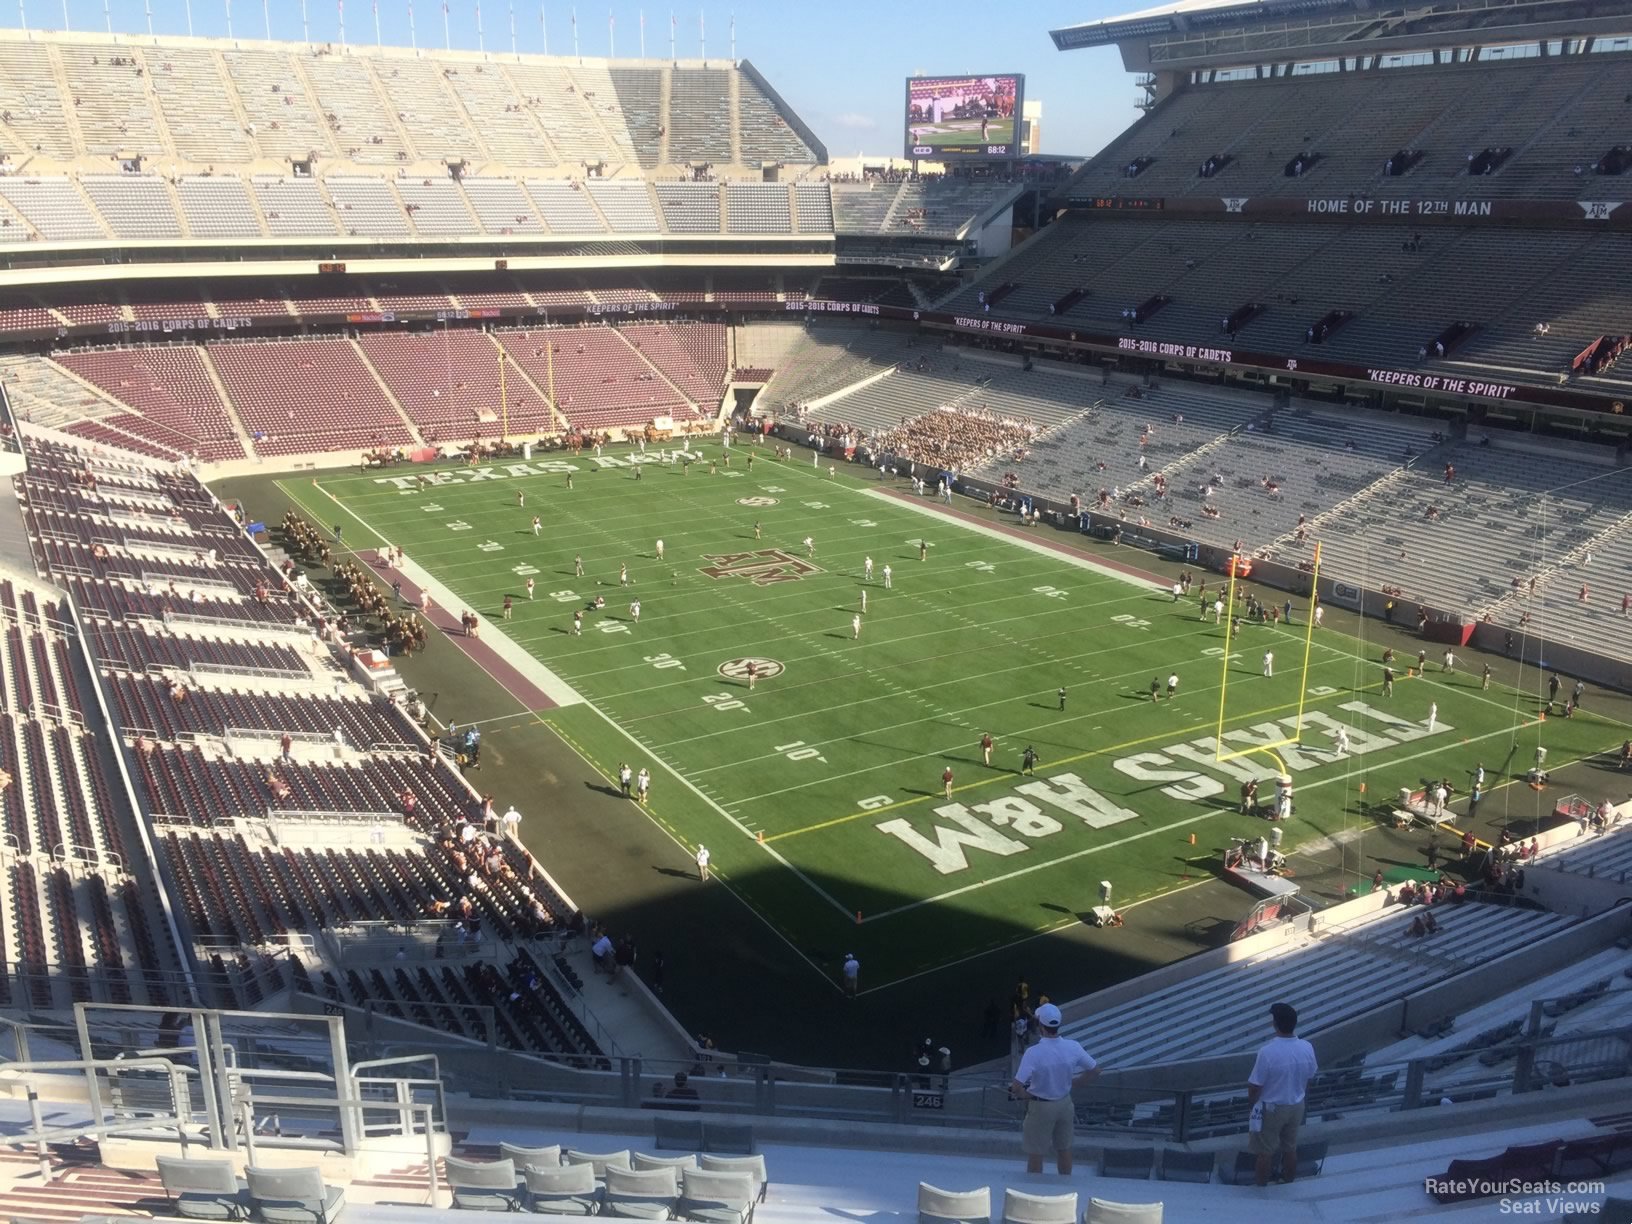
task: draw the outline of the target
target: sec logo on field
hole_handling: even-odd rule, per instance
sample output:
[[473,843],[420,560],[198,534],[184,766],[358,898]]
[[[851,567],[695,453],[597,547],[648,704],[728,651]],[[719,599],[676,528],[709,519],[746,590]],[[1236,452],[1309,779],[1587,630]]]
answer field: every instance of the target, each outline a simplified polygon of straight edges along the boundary
[[759,496],[754,496],[737,499],[737,504],[747,507],[767,507],[779,504],[779,499],[773,497]]
[[721,664],[717,670],[719,675],[724,678],[739,681],[747,679],[749,662],[755,664],[757,679],[768,679],[780,675],[786,669],[781,662],[763,657],[742,657],[728,660]]

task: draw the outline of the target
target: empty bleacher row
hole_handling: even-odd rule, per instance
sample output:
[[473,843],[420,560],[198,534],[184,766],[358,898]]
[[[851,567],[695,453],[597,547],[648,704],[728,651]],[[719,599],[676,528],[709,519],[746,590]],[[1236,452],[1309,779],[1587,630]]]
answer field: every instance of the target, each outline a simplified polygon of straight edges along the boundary
[[750,72],[730,63],[639,63],[526,56],[503,61],[465,52],[238,42],[57,40],[39,31],[15,31],[0,46],[0,148],[18,162],[29,156],[55,163],[137,156],[200,167],[324,158],[387,168],[474,161],[517,169],[593,165],[654,167],[667,159],[721,164],[812,163],[822,160]]
[[[589,429],[646,423],[659,414],[713,419],[719,409],[726,368],[727,334],[724,324],[700,322],[525,332],[440,331],[436,333],[378,332],[352,339],[240,342],[9,358],[1,368],[13,411],[19,418],[159,458],[233,459],[245,454],[240,435],[261,456],[398,446],[438,437],[460,438],[500,432],[553,432],[568,422]],[[118,538],[119,553],[80,555],[96,543],[115,546],[114,537],[74,525],[67,533],[41,531],[42,546],[55,554],[45,563],[57,573],[91,575],[142,572],[185,580],[187,570],[142,553],[142,543],[127,532]],[[146,378],[148,371],[184,370],[194,393],[208,398],[203,407]],[[248,596],[257,580],[229,565],[193,575],[231,582]],[[180,431],[194,420],[219,420],[212,438]],[[545,335],[552,337],[553,354],[542,348]],[[551,392],[561,412],[550,411]]]
[[[1600,158],[1624,141],[1626,95],[1632,84],[1632,58],[1620,51],[1512,61],[1396,68],[1188,86],[1177,91],[1108,146],[1065,186],[1065,194],[1157,196],[1374,196],[1380,198],[1596,198],[1605,189],[1594,170]],[[1489,148],[1514,151],[1490,174],[1470,173],[1476,157]],[[1419,154],[1402,173],[1388,173],[1388,163],[1404,150]],[[1298,154],[1309,155],[1300,174],[1292,171]],[[1212,174],[1201,173],[1209,158],[1216,162]]]
[[[69,611],[42,593],[8,578],[0,581],[0,761],[1,770],[0,887],[0,1001],[48,1009],[95,997],[112,1002],[169,1002],[177,966],[173,951],[155,942],[151,932],[159,925],[131,854],[133,842],[130,807],[109,782],[108,744],[88,714],[80,677],[87,675]],[[24,995],[14,998],[13,980]]]
[[[0,246],[38,242],[71,244],[164,240],[220,243],[261,239],[356,238],[399,241],[471,236],[764,235],[832,236],[832,208],[779,183],[695,183],[561,179],[453,178],[441,167],[434,177],[389,177],[379,174],[158,176],[150,174],[0,177]],[[894,227],[889,232],[951,234],[997,199],[969,192],[931,210],[915,205],[911,215],[935,218]]]
[[[1061,1032],[1078,1039],[1106,1065],[1133,1066],[1250,1051],[1262,1042],[1262,1018],[1293,982],[1301,1000],[1299,1033],[1308,1037],[1378,1005],[1378,983],[1386,981],[1390,999],[1459,973],[1478,972],[1492,959],[1563,928],[1571,920],[1545,912],[1488,904],[1436,905],[1435,911],[1442,933],[1424,940],[1408,933],[1417,908],[1394,906],[1221,966],[1177,984],[1101,1010],[1081,1021],[1069,1022]],[[1177,1000],[1206,998],[1206,1008],[1188,1008]]]
[[[1050,320],[1101,332],[1272,354],[1302,355],[1396,368],[1423,366],[1473,377],[1496,369],[1503,380],[1555,385],[1581,351],[1602,336],[1626,334],[1625,314],[1613,271],[1632,257],[1632,236],[1568,231],[1440,227],[1422,233],[1404,225],[1334,225],[1269,222],[1114,220],[1078,216],[1051,227],[996,264],[976,283],[942,304],[944,309],[1018,319]],[[1441,358],[1432,350],[1437,337],[1461,321],[1473,328]],[[1617,363],[1592,378],[1596,389],[1624,387],[1632,374]],[[1250,303],[1260,309],[1228,333],[1223,322]],[[1345,312],[1338,324],[1314,340],[1313,329],[1333,312]],[[1167,299],[1136,324],[1126,314],[1160,299]],[[1473,302],[1461,290],[1471,281],[1482,287]]]
[[[311,638],[266,638],[249,622],[201,620],[182,629],[114,615],[147,580],[114,568],[97,578],[73,580],[93,672],[123,733],[132,777],[162,853],[160,865],[213,998],[251,1004],[287,983],[269,956],[274,945],[357,922],[442,920],[451,939],[475,939],[478,929],[501,946],[572,928],[578,921],[572,907],[517,843],[499,837],[468,846],[452,830],[480,815],[481,801],[395,704],[365,693],[310,653]],[[145,971],[147,919],[104,920],[103,910],[140,895],[121,888],[110,902],[87,877],[123,868],[130,839],[104,817],[108,787],[83,771],[94,739],[77,721],[42,721],[25,710],[83,708],[76,682],[53,672],[53,656],[10,630],[70,624],[70,613],[0,583],[0,677],[9,700],[0,705],[0,764],[13,778],[4,802],[5,844],[20,861],[0,934],[11,962],[52,968],[17,979],[42,998],[93,998],[110,998],[105,972],[116,952]],[[86,520],[107,528],[119,503],[145,506],[157,530],[178,541],[178,551],[201,556],[236,526],[188,472],[144,466],[29,437],[29,524],[67,536],[64,524]],[[519,1049],[589,1054],[597,1047],[554,987],[541,982],[510,1003],[500,1024]],[[359,820],[393,830],[363,850],[342,834]],[[245,608],[299,607],[299,598],[244,601]],[[253,580],[264,589],[282,582],[263,559]],[[281,846],[283,826],[300,828],[298,852]],[[76,540],[41,552],[45,562],[84,546]],[[310,685],[333,676],[335,693],[313,696]],[[385,992],[378,999],[392,1007],[408,996]]]
[[831,184],[831,205],[836,232],[851,236],[912,236],[961,238],[969,227],[1018,195],[1023,188],[1014,184],[947,177],[892,181],[838,182]]
[[389,969],[322,971],[316,981],[302,965],[313,994],[336,1003],[360,1007],[367,1005],[382,1013],[473,1039],[486,1036],[487,1022],[478,1008],[491,1008],[498,1042],[512,1049],[547,1054],[597,1055],[600,1049],[581,1018],[565,1002],[547,970],[530,949],[518,948],[504,967],[482,962],[455,967],[443,964],[431,968],[394,966]]
[[[660,303],[776,304],[806,296],[810,286],[793,275],[765,275],[749,287],[738,288],[739,279],[723,272],[682,277],[655,272],[591,271],[475,277],[418,277],[408,289],[393,278],[261,283],[259,295],[247,296],[244,287],[199,281],[186,288],[108,285],[103,291],[62,289],[42,297],[18,288],[0,296],[0,333],[104,325],[136,331],[135,324],[148,324],[143,339],[166,338],[174,327],[221,329],[294,327],[317,316],[432,313],[458,320],[461,311],[500,309],[543,316],[558,307],[577,307],[569,314],[606,313],[611,306],[651,307]],[[205,427],[215,411],[208,389],[197,385],[196,371],[157,359],[103,367],[95,357],[87,357],[79,384],[90,397],[105,389],[125,400],[137,392],[153,395],[156,412],[170,411],[167,426],[174,432],[203,437],[175,406],[206,413]]]

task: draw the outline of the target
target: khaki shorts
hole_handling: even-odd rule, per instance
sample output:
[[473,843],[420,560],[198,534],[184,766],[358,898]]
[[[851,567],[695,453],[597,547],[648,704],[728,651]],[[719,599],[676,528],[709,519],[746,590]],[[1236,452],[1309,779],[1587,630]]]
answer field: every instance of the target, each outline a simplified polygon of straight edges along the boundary
[[1256,1155],[1268,1155],[1276,1152],[1295,1148],[1300,1127],[1304,1118],[1304,1103],[1282,1105],[1265,1105],[1263,1123],[1261,1131],[1249,1132],[1249,1150]]
[[1023,1147],[1027,1156],[1043,1156],[1069,1150],[1073,1142],[1075,1117],[1072,1099],[1068,1096],[1054,1101],[1035,1099],[1028,1101],[1023,1126]]

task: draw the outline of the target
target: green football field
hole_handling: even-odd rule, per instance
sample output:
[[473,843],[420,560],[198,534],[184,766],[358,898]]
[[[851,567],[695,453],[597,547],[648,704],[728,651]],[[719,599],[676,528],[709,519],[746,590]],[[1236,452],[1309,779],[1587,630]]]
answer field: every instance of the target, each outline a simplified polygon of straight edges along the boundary
[[948,119],[938,123],[924,122],[911,124],[914,144],[939,149],[948,145],[964,146],[976,144],[1012,144],[1015,140],[1013,119],[994,119],[989,121],[987,135],[982,138],[979,119]]
[[[717,879],[817,971],[836,981],[846,951],[861,958],[870,990],[1081,920],[1108,880],[1118,909],[1213,876],[1230,837],[1259,836],[1267,825],[1235,811],[1241,779],[1291,771],[1298,814],[1285,828],[1286,848],[1368,827],[1375,804],[1434,775],[1463,787],[1479,763],[1491,777],[1480,821],[1534,818],[1560,797],[1519,780],[1543,744],[1552,768],[1620,746],[1625,728],[1591,712],[1539,721],[1535,696],[1481,683],[1476,657],[1444,673],[1435,647],[1427,676],[1402,678],[1385,698],[1377,646],[1324,627],[1308,641],[1303,600],[1289,626],[1245,625],[1225,656],[1224,630],[1150,581],[1097,564],[1051,528],[1024,531],[880,485],[865,469],[787,462],[738,446],[730,469],[645,463],[639,481],[624,449],[570,461],[559,459],[437,471],[439,484],[420,492],[400,473],[289,478],[280,486],[319,523],[344,522],[348,546],[393,542],[462,601],[585,699],[538,715],[609,779],[623,761],[654,776],[649,810],[626,818],[655,820],[688,850],[706,842]],[[605,597],[575,636],[571,613]],[[1027,746],[1039,757],[1034,777],[1019,773]],[[984,731],[996,740],[989,767],[978,744]],[[505,593],[517,604],[512,621],[498,619]],[[1336,752],[1337,729],[1350,736],[1351,754]],[[747,660],[761,676],[749,690]]]

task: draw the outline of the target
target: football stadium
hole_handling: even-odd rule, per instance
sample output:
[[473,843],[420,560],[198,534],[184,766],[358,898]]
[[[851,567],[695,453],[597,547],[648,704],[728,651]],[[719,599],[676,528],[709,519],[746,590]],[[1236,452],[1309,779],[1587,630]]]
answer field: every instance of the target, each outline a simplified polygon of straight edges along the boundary
[[[478,1210],[736,1224],[911,1218],[949,1224],[1632,1217],[1632,580],[1632,205],[1632,9],[1606,0],[1186,0],[1035,33],[1033,60],[915,69],[880,156],[840,160],[749,58],[645,56],[577,52],[508,51],[436,48],[318,41],[242,37],[142,32],[0,29],[0,903],[0,1219],[71,1224],[138,1218],[432,1224]],[[1037,153],[1026,71],[1115,53],[1139,107],[1100,150]]]

